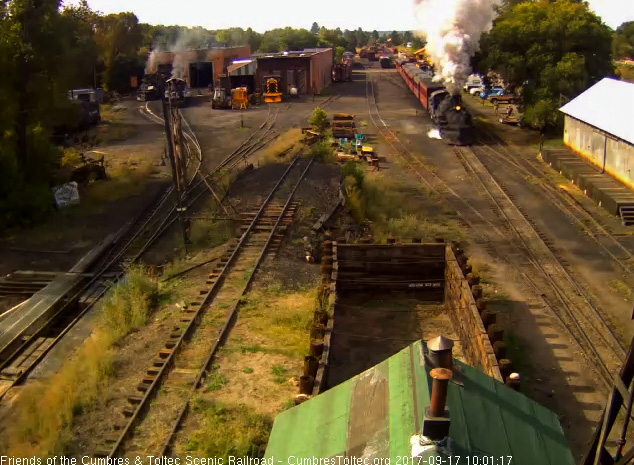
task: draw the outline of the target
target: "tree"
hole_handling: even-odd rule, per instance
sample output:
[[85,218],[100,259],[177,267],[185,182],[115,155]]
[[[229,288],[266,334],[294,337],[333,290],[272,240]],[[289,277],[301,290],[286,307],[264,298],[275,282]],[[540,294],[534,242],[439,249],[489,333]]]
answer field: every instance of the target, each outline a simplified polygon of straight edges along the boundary
[[375,41],[377,41],[379,38],[379,34],[377,30],[373,30],[371,34],[371,38]]
[[391,40],[391,45],[394,46],[398,46],[402,44],[403,40],[401,36],[397,31],[393,31],[389,36]]
[[413,38],[412,32],[410,31],[405,31],[402,36],[403,43],[408,44],[406,43],[412,42]]
[[340,62],[343,58],[343,54],[344,54],[346,50],[344,47],[338,46],[334,48],[334,52],[333,57],[334,62]]
[[[143,35],[135,14],[128,12],[120,13],[101,16],[97,22],[95,36],[100,53],[100,58],[103,63],[104,69],[102,79],[105,90],[122,90],[129,87],[129,77],[138,74],[144,68],[138,57],[138,51],[142,43]],[[127,75],[127,79],[122,79],[123,75]]]
[[311,33],[316,35],[319,32],[320,28],[317,22],[313,22],[313,23],[310,30]]
[[311,125],[315,127],[320,133],[323,133],[327,127],[328,119],[327,113],[319,107],[316,107],[308,121]]
[[421,37],[417,35],[413,37],[412,42],[412,47],[416,50],[418,50],[426,45],[426,41]]
[[613,40],[613,49],[614,58],[618,60],[630,57],[630,58],[634,57],[634,21],[630,21],[621,24],[616,30]]
[[610,29],[583,3],[567,0],[553,2],[524,2],[503,10],[489,33],[483,34],[475,61],[480,72],[485,73],[490,69],[500,72],[511,89],[520,89],[525,107],[526,120],[536,126],[552,126],[559,117],[557,110],[560,94],[572,98],[602,78],[614,72],[611,57],[612,35]]

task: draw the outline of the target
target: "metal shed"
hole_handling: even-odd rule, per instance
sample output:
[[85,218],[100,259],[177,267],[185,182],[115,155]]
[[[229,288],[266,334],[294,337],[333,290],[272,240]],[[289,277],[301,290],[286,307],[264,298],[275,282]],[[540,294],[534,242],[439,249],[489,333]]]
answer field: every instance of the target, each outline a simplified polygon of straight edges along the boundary
[[[574,465],[573,458],[556,415],[535,402],[475,369],[454,360],[454,379],[448,385],[446,406],[449,410],[449,437],[424,450],[421,457],[428,460],[419,462],[404,459],[412,456],[421,434],[425,409],[430,405],[431,391],[430,369],[425,362],[425,343],[419,341],[361,374],[277,416],[273,428],[265,456],[284,463],[292,456],[295,464],[307,459],[332,460],[337,457],[362,457],[368,459],[365,463],[380,463],[371,459],[390,458],[390,463],[457,463],[456,458],[461,455],[460,463],[484,463],[530,465]],[[442,453],[455,457],[452,462]]]
[[634,187],[634,84],[609,78],[605,78],[559,109],[565,114],[565,121],[563,141],[571,149],[601,169],[630,187]]

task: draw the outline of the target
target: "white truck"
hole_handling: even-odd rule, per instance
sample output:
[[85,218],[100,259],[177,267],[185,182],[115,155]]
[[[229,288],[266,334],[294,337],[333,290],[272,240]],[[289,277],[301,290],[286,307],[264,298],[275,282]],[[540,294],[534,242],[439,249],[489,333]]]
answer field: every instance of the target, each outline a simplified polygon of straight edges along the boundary
[[467,81],[463,87],[464,92],[470,92],[470,89],[483,87],[483,83],[482,79],[479,75],[473,74],[472,75],[471,74],[467,80]]

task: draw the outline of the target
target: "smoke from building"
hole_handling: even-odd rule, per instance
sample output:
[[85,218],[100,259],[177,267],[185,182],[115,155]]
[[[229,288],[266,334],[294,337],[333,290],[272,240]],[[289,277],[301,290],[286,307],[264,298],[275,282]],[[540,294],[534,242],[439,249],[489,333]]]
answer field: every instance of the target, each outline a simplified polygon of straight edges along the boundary
[[443,83],[452,94],[458,92],[466,82],[468,77],[471,73],[470,58],[477,49],[481,34],[490,28],[495,14],[494,7],[500,0],[414,0],[415,13],[421,32],[427,39],[426,52],[434,65],[436,74],[433,80]]

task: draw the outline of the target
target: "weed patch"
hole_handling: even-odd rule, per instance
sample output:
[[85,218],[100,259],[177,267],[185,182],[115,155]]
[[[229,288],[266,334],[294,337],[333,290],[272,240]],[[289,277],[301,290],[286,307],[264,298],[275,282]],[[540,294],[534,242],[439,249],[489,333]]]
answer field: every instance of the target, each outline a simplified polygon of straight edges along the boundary
[[304,145],[302,142],[301,129],[297,128],[293,128],[286,131],[261,150],[260,155],[260,160],[263,165],[275,163],[282,163],[286,161],[291,157],[297,154],[303,149]]
[[202,457],[217,457],[228,461],[229,456],[259,458],[263,457],[272,425],[272,419],[266,415],[259,414],[245,406],[227,406],[197,398],[192,403],[192,410],[200,416],[201,428],[191,435],[186,446],[187,451]]
[[[208,376],[206,385],[205,386],[205,392],[217,391],[227,384],[228,379],[216,371],[212,371],[212,373]],[[213,370],[217,370],[217,367],[214,367]]]
[[156,283],[140,268],[135,268],[109,292],[101,309],[97,328],[72,359],[63,366],[61,370],[45,383],[37,382],[24,388],[16,400],[11,412],[2,422],[8,426],[6,430],[6,452],[11,455],[48,457],[63,454],[72,438],[71,429],[73,417],[89,409],[97,402],[108,378],[115,374],[113,346],[126,335],[146,322],[158,295]]
[[348,208],[355,219],[359,222],[369,222],[375,239],[382,241],[389,236],[404,238],[420,238],[424,241],[432,241],[439,236],[448,241],[460,240],[462,235],[455,217],[447,218],[447,215],[439,215],[443,210],[439,201],[431,196],[426,190],[418,188],[414,189],[403,183],[390,178],[382,173],[371,172],[367,173],[356,163],[346,163],[343,170],[344,176],[344,185],[348,199]]
[[273,365],[271,368],[271,372],[273,376],[273,380],[278,384],[283,384],[287,380],[289,375],[288,373],[288,369],[282,366],[278,365]]
[[627,284],[622,281],[618,280],[612,280],[608,282],[609,289],[620,296],[625,300],[631,300],[632,296],[632,290]]

